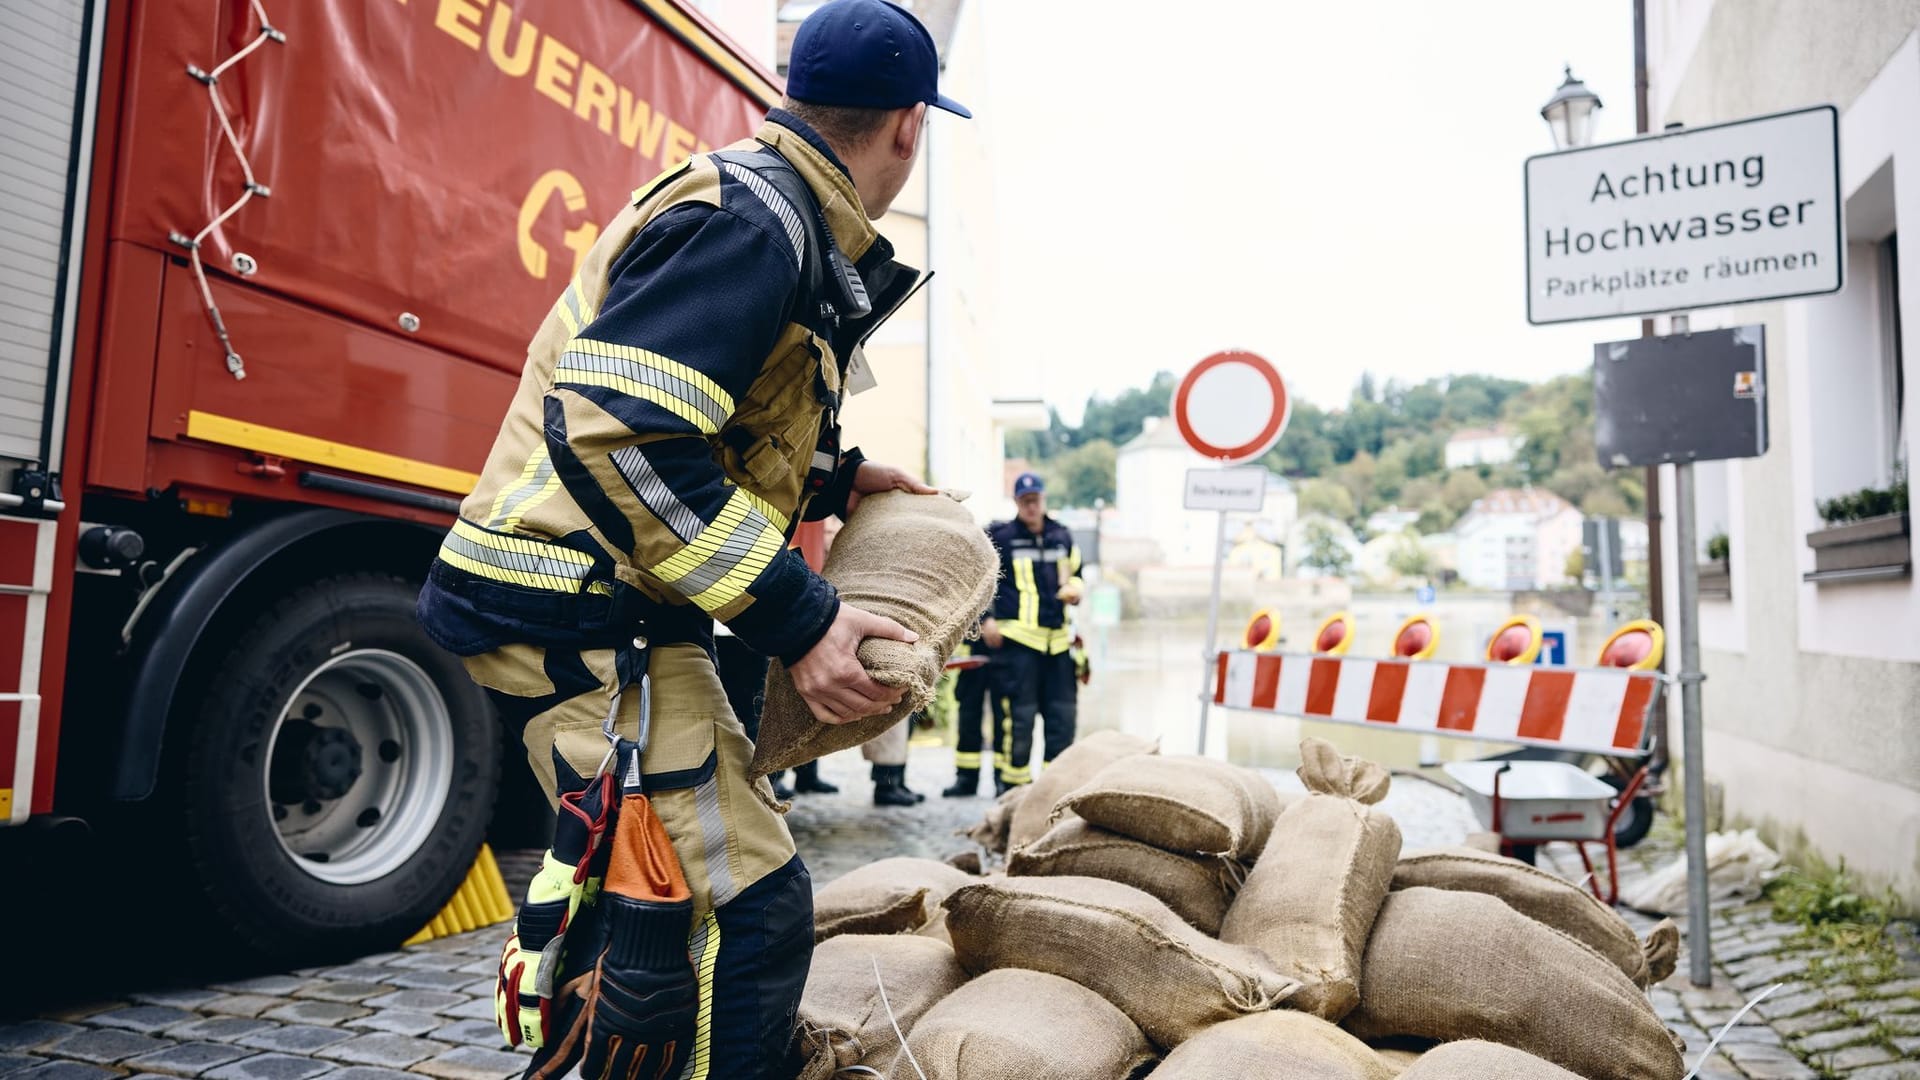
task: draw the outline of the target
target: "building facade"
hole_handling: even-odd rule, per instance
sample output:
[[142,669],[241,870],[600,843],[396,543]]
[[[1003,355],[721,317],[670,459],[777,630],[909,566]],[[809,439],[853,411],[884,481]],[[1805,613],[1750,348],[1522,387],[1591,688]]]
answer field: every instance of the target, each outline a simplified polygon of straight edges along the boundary
[[[1761,458],[1696,466],[1700,551],[1677,551],[1670,514],[1665,528],[1667,626],[1675,626],[1678,559],[1706,560],[1708,539],[1726,537],[1727,596],[1701,601],[1706,774],[1720,791],[1731,823],[1751,823],[1789,855],[1842,859],[1873,888],[1892,886],[1910,908],[1920,907],[1920,589],[1913,576],[1906,515],[1865,528],[1892,535],[1877,547],[1834,545],[1854,534],[1834,530],[1817,505],[1862,488],[1885,491],[1919,459],[1912,419],[1920,405],[1910,358],[1914,327],[1920,326],[1920,244],[1900,244],[1901,227],[1920,232],[1920,0],[1650,0],[1648,26],[1652,126],[1703,125],[1821,104],[1840,110],[1840,182],[1845,205],[1846,285],[1838,294],[1692,313],[1693,330],[1762,323],[1766,331],[1768,453]],[[1844,574],[1822,564],[1837,550],[1857,556]],[[1672,500],[1671,469],[1662,496]]]
[[1447,440],[1444,450],[1444,461],[1447,469],[1503,464],[1513,460],[1525,440],[1497,426],[1491,429],[1462,429],[1453,433]]
[[1564,499],[1544,489],[1498,489],[1476,501],[1453,529],[1457,542],[1457,568],[1462,581],[1475,588],[1522,591],[1566,585],[1574,580],[1567,572],[1571,555],[1581,549],[1581,513]]

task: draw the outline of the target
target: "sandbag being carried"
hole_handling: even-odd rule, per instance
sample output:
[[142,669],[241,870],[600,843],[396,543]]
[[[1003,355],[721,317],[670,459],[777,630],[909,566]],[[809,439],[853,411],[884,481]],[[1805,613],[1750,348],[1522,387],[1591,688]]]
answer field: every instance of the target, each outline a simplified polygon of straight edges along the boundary
[[989,880],[960,888],[947,898],[948,930],[962,964],[971,972],[1014,967],[1048,972],[1078,982],[1117,1006],[1160,1048],[1170,1049],[1211,1024],[1274,1008],[1298,989],[1259,951],[1216,942],[1190,926],[1162,902],[1128,885],[1086,877],[1024,877]]
[[1043,835],[1050,827],[1055,804],[1081,786],[1107,765],[1122,758],[1158,752],[1155,741],[1113,731],[1102,731],[1080,737],[1054,760],[1046,764],[1038,779],[1027,787],[1029,794],[1014,808],[1008,840],[1009,849],[1024,846]]
[[1139,889],[1160,900],[1197,929],[1210,936],[1216,935],[1237,880],[1245,871],[1223,859],[1180,854],[1165,850],[1068,816],[1033,843],[1012,852],[1006,869],[1010,876],[1084,876],[1119,882]]
[[942,861],[894,856],[855,869],[822,887],[814,897],[816,942],[842,934],[885,934],[908,933],[924,928],[938,914],[942,901],[955,889],[977,879]]
[[870,637],[859,646],[858,656],[871,677],[884,685],[906,689],[905,697],[889,713],[834,726],[815,721],[782,662],[770,664],[758,741],[750,771],[753,777],[767,775],[868,741],[930,703],[948,657],[986,605],[997,578],[998,556],[970,513],[948,496],[886,492],[866,496],[834,541],[821,575],[836,587],[842,600],[871,613],[890,617],[920,637],[914,645]]
[[883,1072],[893,1066],[900,1044],[893,1023],[909,1033],[922,1015],[968,980],[949,946],[941,942],[913,935],[870,935],[846,934],[824,941],[815,949],[798,1013],[800,1047],[807,1060],[799,1080],[823,1080],[842,1069],[863,1065]]
[[1402,839],[1394,819],[1373,805],[1386,795],[1391,779],[1380,765],[1341,755],[1326,741],[1309,738],[1301,743],[1302,763],[1297,771],[1310,795],[1285,809],[1243,887],[1222,920],[1221,940],[1256,947],[1303,987],[1288,1005],[1337,1023],[1358,1003],[1361,962],[1373,921],[1388,890]]
[[1581,886],[1517,860],[1464,847],[1449,847],[1410,852],[1401,857],[1393,873],[1392,888],[1399,889],[1421,886],[1494,895],[1521,913],[1578,939],[1608,958],[1642,989],[1654,981],[1647,953],[1658,945],[1653,937],[1644,945],[1623,918]]
[[1360,985],[1360,1006],[1344,1021],[1347,1028],[1364,1039],[1408,1035],[1444,1040],[1485,1039],[1526,1051],[1589,1080],[1679,1080],[1685,1070],[1677,1044],[1642,993],[1610,960],[1573,938],[1517,912],[1492,895],[1415,887],[1393,892],[1382,907],[1367,948]]
[[1029,970],[1006,969],[982,975],[940,1001],[915,1024],[907,1039],[912,1061],[902,1058],[887,1076],[900,1080],[977,1080],[1125,1080],[1154,1057],[1139,1028],[1118,1009],[1089,989],[1057,976]]
[[1054,813],[1070,812],[1098,826],[1169,851],[1249,860],[1260,852],[1280,811],[1280,799],[1272,784],[1256,771],[1202,757],[1154,755],[1123,759],[1108,765],[1058,803]]
[[1265,1080],[1390,1080],[1395,1074],[1369,1047],[1338,1027],[1310,1015],[1286,1008],[1227,1021],[1201,1031],[1171,1052],[1146,1080],[1228,1080],[1234,1078]]
[[1468,1040],[1448,1043],[1427,1052],[1401,1076],[1401,1080],[1581,1080],[1578,1076],[1542,1059],[1510,1047],[1483,1041]]

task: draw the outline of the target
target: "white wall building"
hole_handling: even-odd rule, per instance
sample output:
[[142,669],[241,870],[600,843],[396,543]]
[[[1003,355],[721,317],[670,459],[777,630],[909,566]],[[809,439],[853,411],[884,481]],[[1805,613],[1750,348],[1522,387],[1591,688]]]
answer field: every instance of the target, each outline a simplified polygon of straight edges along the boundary
[[1500,427],[1490,429],[1461,429],[1448,438],[1444,451],[1445,466],[1449,469],[1503,464],[1514,459],[1524,440]]
[[[1219,467],[1188,448],[1174,423],[1164,417],[1149,417],[1141,434],[1117,450],[1115,512],[1111,528],[1117,538],[1150,541],[1158,548],[1161,563],[1170,567],[1211,565],[1218,521],[1213,513],[1184,509],[1186,473],[1189,469]],[[1248,522],[1265,521],[1272,536],[1285,536],[1298,516],[1298,498],[1290,481],[1269,472],[1263,508],[1258,514],[1229,514],[1228,542],[1240,536]],[[1290,568],[1297,560],[1290,547],[1285,560]]]
[[1528,590],[1568,584],[1566,571],[1567,558],[1581,547],[1581,514],[1557,495],[1543,489],[1500,489],[1478,499],[1456,525],[1458,571],[1464,583],[1479,588],[1503,590]]
[[[1875,552],[1849,575],[1820,573],[1808,538],[1826,530],[1815,501],[1889,481],[1896,469],[1920,461],[1913,419],[1920,410],[1911,346],[1920,323],[1920,242],[1899,243],[1899,231],[1920,231],[1920,3],[1825,0],[1650,0],[1648,25],[1653,129],[1674,121],[1696,126],[1822,104],[1840,108],[1840,183],[1845,205],[1847,282],[1839,294],[1692,313],[1693,329],[1765,324],[1770,451],[1759,458],[1696,467],[1699,539],[1724,531],[1730,541],[1731,598],[1701,603],[1706,770],[1733,821],[1752,823],[1791,856],[1810,848],[1830,861],[1841,858],[1872,887],[1893,886],[1909,907],[1920,906],[1920,596],[1910,552]],[[1664,537],[1669,604],[1677,598],[1674,567],[1704,552],[1676,552],[1670,512]],[[1671,469],[1662,496],[1672,499]]]

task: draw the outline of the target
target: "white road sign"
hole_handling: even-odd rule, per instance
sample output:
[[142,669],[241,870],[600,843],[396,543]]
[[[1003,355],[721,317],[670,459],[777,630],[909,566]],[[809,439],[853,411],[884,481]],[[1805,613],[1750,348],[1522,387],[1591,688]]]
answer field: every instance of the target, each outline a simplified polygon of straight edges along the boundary
[[1842,288],[1844,253],[1835,107],[1820,107],[1529,158],[1525,166],[1529,322],[1536,324],[1658,313],[1833,292]]
[[1256,512],[1263,508],[1267,479],[1267,470],[1263,468],[1195,468],[1186,472],[1185,509],[1202,510]]

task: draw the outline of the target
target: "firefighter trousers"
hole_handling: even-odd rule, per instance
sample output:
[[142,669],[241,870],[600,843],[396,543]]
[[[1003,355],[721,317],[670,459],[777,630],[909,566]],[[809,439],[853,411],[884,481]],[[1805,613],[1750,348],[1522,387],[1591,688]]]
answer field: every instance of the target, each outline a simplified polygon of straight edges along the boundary
[[1044,760],[1051,761],[1074,741],[1077,718],[1077,687],[1075,663],[1070,651],[1050,655],[1009,640],[997,650],[991,668],[1000,668],[999,692],[1007,701],[1008,720],[1000,747],[999,778],[1011,786],[1032,781],[1031,758],[1037,717],[1044,717]]
[[[984,766],[991,769],[994,763],[993,747],[1000,746],[1005,734],[1007,701],[994,686],[994,655],[989,652],[990,660],[985,666],[960,671],[955,678],[957,745],[955,756],[956,769],[979,770]],[[990,741],[983,741],[983,722],[991,722]],[[977,653],[986,651],[984,644],[976,643],[971,647]]]
[[[651,649],[651,720],[642,765],[645,790],[664,825],[692,890],[695,921],[688,948],[699,980],[700,999],[694,1052],[680,1080],[782,1077],[813,949],[812,884],[765,779],[746,780],[754,746],[732,711],[711,657],[700,644],[667,644]],[[593,775],[608,748],[600,727],[618,695],[618,731],[629,739],[637,736],[640,694],[620,692],[619,659],[613,649],[577,652],[511,645],[465,660],[471,676],[488,691],[505,722],[522,733],[530,765],[552,802],[558,786]]]

